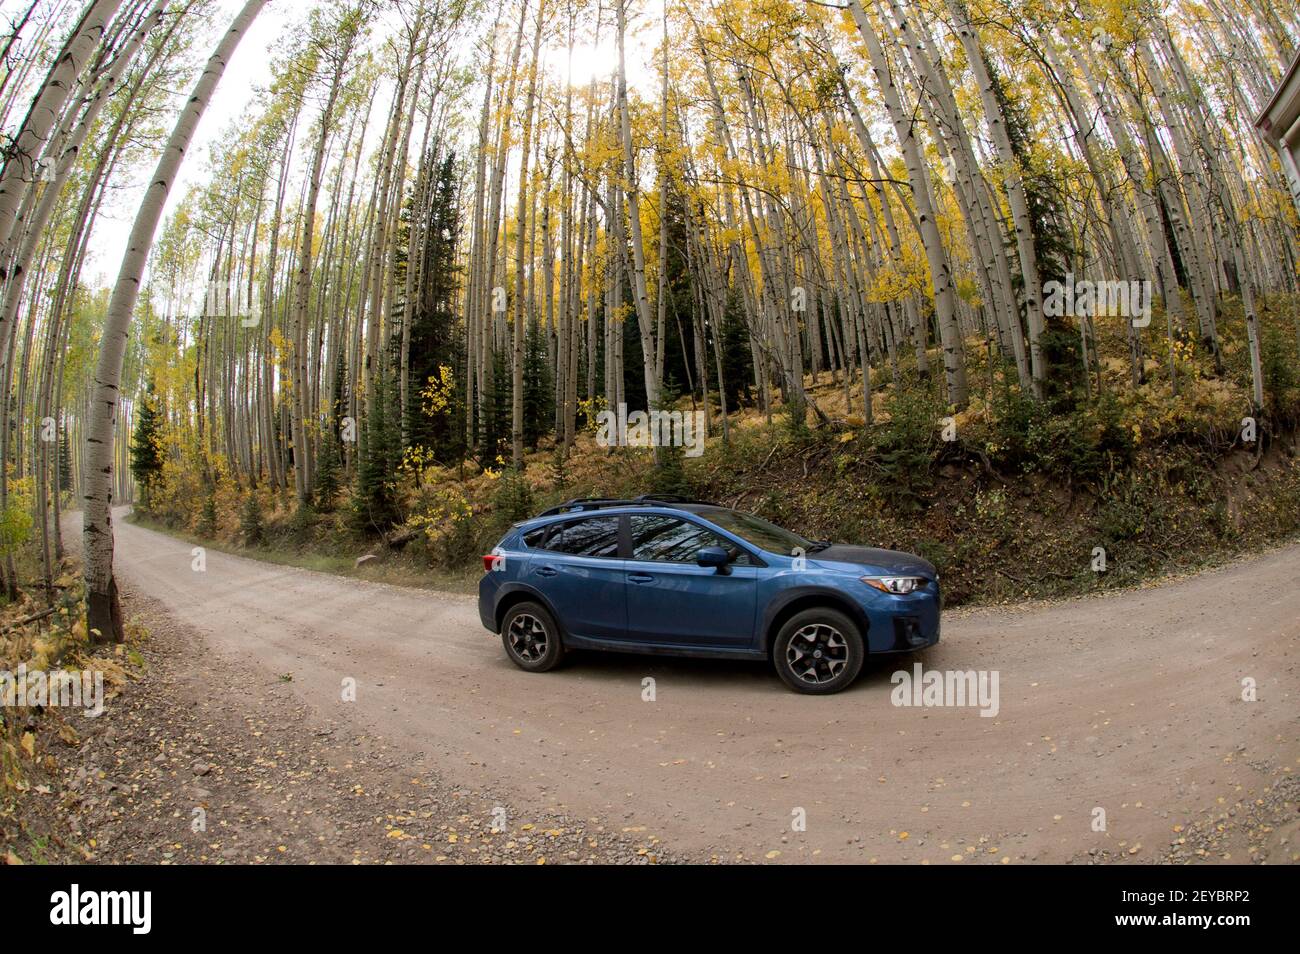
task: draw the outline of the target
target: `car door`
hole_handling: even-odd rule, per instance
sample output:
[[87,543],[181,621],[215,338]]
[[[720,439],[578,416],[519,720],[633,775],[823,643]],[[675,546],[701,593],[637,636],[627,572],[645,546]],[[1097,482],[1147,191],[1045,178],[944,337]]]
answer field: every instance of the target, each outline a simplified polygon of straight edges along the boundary
[[[686,519],[668,515],[631,515],[631,558],[627,565],[627,629],[629,641],[715,648],[748,648],[753,642],[758,568],[746,551],[703,526]],[[698,550],[717,545],[737,555],[725,572],[696,564]]]
[[616,514],[579,518],[552,525],[541,547],[530,559],[527,580],[549,600],[558,617],[558,623],[567,634],[581,638],[621,639],[626,636],[625,560],[619,557],[619,518]]

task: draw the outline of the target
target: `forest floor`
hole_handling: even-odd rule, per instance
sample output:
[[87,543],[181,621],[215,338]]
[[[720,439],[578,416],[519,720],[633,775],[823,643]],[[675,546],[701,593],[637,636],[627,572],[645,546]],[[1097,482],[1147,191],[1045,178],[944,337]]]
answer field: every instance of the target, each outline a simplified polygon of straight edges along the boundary
[[60,750],[59,765],[28,800],[34,810],[24,823],[29,833],[26,862],[184,863],[441,863],[654,862],[664,852],[652,842],[548,811],[521,812],[482,789],[457,786],[431,760],[299,697],[286,674],[269,673],[256,663],[223,654],[202,632],[165,611],[160,603],[134,588],[125,593],[128,611],[149,636],[135,646],[142,660],[127,688],[95,719],[72,718],[80,739],[74,751],[49,731],[48,748]]
[[[472,598],[330,576],[209,551],[203,573],[192,569],[191,545],[118,519],[117,559],[128,612],[146,631],[136,675],[98,720],[77,719],[80,743],[67,746],[46,727],[37,751],[59,751],[57,765],[34,791],[15,853],[19,859],[157,862],[813,861],[954,863],[1219,861],[1289,863],[1300,860],[1300,739],[1295,718],[1300,687],[1300,545],[1289,545],[1184,579],[1060,603],[960,610],[946,614],[943,642],[914,660],[869,665],[855,688],[827,699],[791,695],[762,664],[577,654],[563,669],[541,677],[517,671],[479,623]],[[891,705],[891,672],[915,663],[939,670],[985,670],[999,673],[998,713],[986,719],[977,708],[914,708]],[[1258,701],[1242,702],[1243,679],[1254,679]],[[646,677],[655,679],[654,701],[642,701]],[[1093,830],[1101,808],[1106,830]]]

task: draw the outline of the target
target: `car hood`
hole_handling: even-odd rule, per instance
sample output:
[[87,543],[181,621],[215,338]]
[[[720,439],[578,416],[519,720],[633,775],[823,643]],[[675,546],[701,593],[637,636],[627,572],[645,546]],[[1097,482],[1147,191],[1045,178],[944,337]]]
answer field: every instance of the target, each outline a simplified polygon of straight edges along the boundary
[[892,550],[843,544],[835,544],[827,548],[809,554],[809,561],[818,564],[834,564],[862,570],[872,573],[921,576],[932,580],[937,578],[936,568],[930,563],[917,555]]

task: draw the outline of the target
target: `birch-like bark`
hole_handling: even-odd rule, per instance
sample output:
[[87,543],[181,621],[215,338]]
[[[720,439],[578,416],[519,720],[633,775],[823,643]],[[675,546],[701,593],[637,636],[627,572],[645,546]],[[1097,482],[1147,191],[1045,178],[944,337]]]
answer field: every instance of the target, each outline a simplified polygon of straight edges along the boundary
[[201,118],[229,60],[266,0],[248,0],[216,47],[176,123],[137,214],[108,307],[93,386],[89,423],[85,439],[83,548],[89,629],[96,640],[121,642],[125,637],[113,566],[112,494],[114,467],[114,439],[123,363],[131,319],[139,296],[141,280],[165,202]]
[[524,469],[524,370],[526,329],[525,310],[525,255],[531,179],[529,163],[539,70],[538,57],[546,10],[546,0],[541,0],[538,8],[530,62],[528,88],[523,117],[523,130],[520,157],[520,177],[516,220],[515,293],[511,303],[512,331],[511,365],[512,381],[512,465],[517,472]]
[[322,183],[326,148],[332,131],[333,119],[359,21],[344,13],[337,47],[328,51],[331,69],[327,95],[321,114],[308,180],[308,191],[303,207],[302,222],[289,331],[294,340],[292,384],[292,435],[294,450],[295,487],[300,506],[309,503],[312,484],[312,459],[306,427],[307,418],[314,412],[308,390],[307,355],[307,315],[312,283],[316,210]]
[[643,373],[649,410],[659,408],[659,384],[656,363],[657,348],[654,340],[653,319],[647,293],[645,248],[640,217],[639,186],[636,177],[635,159],[627,94],[625,43],[627,0],[616,0],[618,61],[617,92],[627,207],[632,253],[633,296],[643,354]]
[[955,296],[948,257],[939,232],[928,184],[928,177],[909,112],[904,109],[883,48],[859,0],[850,0],[850,10],[866,44],[879,89],[895,131],[911,185],[919,232],[930,269],[935,310],[943,356],[947,398],[948,403],[959,408],[966,406],[968,395],[963,342],[956,311]]
[[1041,399],[1047,371],[1042,350],[1042,335],[1044,328],[1041,281],[1035,245],[1035,236],[1023,182],[1020,160],[1012,146],[1004,117],[984,57],[983,46],[971,22],[962,0],[949,0],[949,8],[954,18],[956,31],[979,89],[983,109],[1004,174],[1004,182],[1011,214],[1022,279],[1021,290],[1026,317],[1030,370],[1034,394]]
[[7,277],[7,270],[17,232],[16,212],[36,180],[36,163],[78,79],[104,35],[109,23],[123,0],[95,0],[86,10],[49,72],[14,140],[10,155],[0,172],[0,279]]

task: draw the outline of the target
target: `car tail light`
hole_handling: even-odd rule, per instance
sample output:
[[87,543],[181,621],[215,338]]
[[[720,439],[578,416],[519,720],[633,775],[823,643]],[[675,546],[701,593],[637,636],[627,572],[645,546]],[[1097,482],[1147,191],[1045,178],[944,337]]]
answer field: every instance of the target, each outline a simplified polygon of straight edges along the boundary
[[482,558],[485,572],[491,572],[497,568],[502,558],[499,554],[485,554]]

